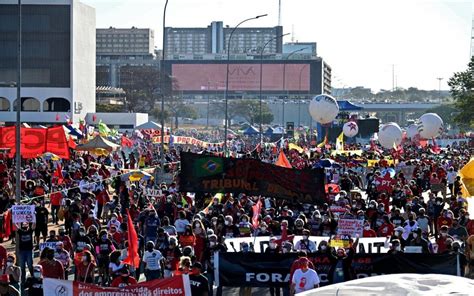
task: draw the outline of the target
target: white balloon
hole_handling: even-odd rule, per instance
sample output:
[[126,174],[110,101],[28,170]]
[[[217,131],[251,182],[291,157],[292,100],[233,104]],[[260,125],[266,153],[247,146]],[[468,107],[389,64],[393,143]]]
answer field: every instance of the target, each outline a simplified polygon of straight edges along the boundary
[[347,137],[353,137],[357,135],[358,133],[358,127],[357,123],[353,121],[349,121],[343,125],[343,134]]
[[397,146],[401,143],[402,139],[402,131],[398,124],[392,122],[383,125],[380,127],[378,135],[378,139],[380,143],[384,148],[389,149],[393,148],[394,144]]
[[410,125],[406,128],[407,136],[408,138],[413,139],[418,133],[418,126],[416,124],[412,124]]
[[311,101],[309,105],[309,112],[312,118],[316,121],[322,124],[326,124],[332,122],[336,117],[339,111],[339,107],[336,100],[332,97],[326,94],[322,94],[314,97]]
[[441,117],[435,113],[426,113],[419,118],[418,131],[420,135],[421,138],[428,139],[435,138],[441,134],[443,130],[443,121]]

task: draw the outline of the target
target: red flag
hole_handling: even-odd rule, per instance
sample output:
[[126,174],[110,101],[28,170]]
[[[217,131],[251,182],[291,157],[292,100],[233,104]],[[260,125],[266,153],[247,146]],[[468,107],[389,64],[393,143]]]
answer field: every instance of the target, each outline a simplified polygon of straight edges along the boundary
[[121,139],[121,146],[124,147],[132,147],[133,145],[133,144],[132,140],[131,140],[125,136],[122,136]]
[[126,209],[128,221],[127,222],[128,228],[127,226],[128,234],[128,245],[127,256],[122,262],[122,263],[130,265],[136,267],[134,268],[138,268],[140,264],[140,260],[138,252],[138,237],[134,226],[128,209]]
[[288,241],[292,242],[294,237],[294,235],[292,235],[288,236],[287,231],[287,226],[285,225],[282,226],[282,231],[281,238],[277,240],[276,241],[277,244],[281,245],[285,242]]
[[98,117],[94,114],[92,117],[93,122],[95,122],[97,118]]
[[276,165],[282,167],[288,168],[292,168],[292,167],[282,150],[281,150],[277,160],[275,164]]
[[64,181],[64,179],[62,173],[62,168],[60,164],[58,164],[55,171],[53,175],[53,177],[57,178],[57,184],[59,185],[63,183]]
[[58,114],[57,113],[55,118],[57,122],[58,121],[60,120],[60,115]]
[[258,218],[261,211],[262,204],[260,198],[257,203],[252,206],[253,214],[252,221],[252,225],[255,229],[256,228],[260,225],[259,224]]
[[68,144],[69,148],[74,149],[75,149],[77,145],[71,136],[68,141]]

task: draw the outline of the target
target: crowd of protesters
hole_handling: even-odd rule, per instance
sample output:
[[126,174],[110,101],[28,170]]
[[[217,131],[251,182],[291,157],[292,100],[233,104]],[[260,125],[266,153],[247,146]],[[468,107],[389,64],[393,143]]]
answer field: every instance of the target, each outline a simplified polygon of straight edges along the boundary
[[[301,169],[317,166],[321,159],[332,158],[337,165],[325,168],[328,186],[324,205],[293,203],[283,199],[227,193],[220,198],[210,194],[202,195],[179,191],[179,179],[167,183],[151,178],[133,182],[123,178],[124,170],[153,168],[160,164],[159,149],[148,140],[134,139],[135,147],[126,147],[107,156],[100,156],[72,151],[71,160],[54,160],[43,157],[25,160],[22,165],[21,186],[23,202],[36,205],[36,223],[11,224],[11,206],[15,204],[14,185],[14,160],[0,153],[0,211],[3,215],[0,232],[4,241],[19,245],[19,254],[7,253],[4,246],[0,246],[0,295],[16,294],[11,289],[26,291],[30,295],[42,295],[41,278],[73,279],[78,281],[116,287],[135,284],[144,278],[148,281],[184,273],[192,274],[193,295],[212,295],[214,279],[214,253],[228,251],[224,239],[257,235],[269,237],[270,244],[265,253],[307,252],[330,252],[334,257],[334,267],[331,283],[353,279],[347,264],[356,249],[332,248],[326,240],[317,245],[308,238],[312,236],[333,236],[337,234],[338,218],[364,220],[363,237],[387,237],[391,253],[403,252],[407,246],[421,247],[422,253],[438,253],[457,252],[462,254],[468,262],[465,275],[474,279],[474,221],[469,218],[466,199],[462,197],[459,171],[471,158],[468,146],[454,145],[433,153],[429,146],[422,148],[409,144],[405,145],[403,153],[396,155],[389,151],[381,152],[358,145],[349,145],[346,149],[363,150],[361,155],[331,155],[329,146],[310,150],[309,142],[302,138],[297,142],[305,151],[288,150],[288,145],[258,145],[249,150],[247,140],[237,138],[230,144],[233,157],[254,157],[266,162],[275,162],[280,149],[284,151],[293,167]],[[200,153],[219,153],[223,148],[216,146],[206,148],[170,146],[166,153],[166,172],[175,176],[179,168],[179,152],[184,149]],[[121,263],[127,257],[128,237],[127,214],[131,216],[139,239],[140,269]],[[308,264],[302,261],[287,290],[295,294],[305,288],[296,286],[297,278],[308,271]],[[251,224],[252,208],[259,198],[263,205],[256,228]],[[376,179],[392,173],[390,189],[379,190]],[[280,241],[283,230],[289,235],[301,235],[303,239],[296,241]],[[412,175],[406,176],[399,169],[405,166],[413,166]],[[241,252],[253,252],[252,246],[246,243],[241,246]],[[307,283],[308,287],[316,287],[320,282],[312,275],[313,280]],[[380,159],[374,166],[367,167],[368,160]],[[35,265],[32,258],[39,252],[39,262]],[[388,158],[397,159],[396,163],[388,162]],[[62,175],[56,174],[59,163]],[[19,241],[15,241],[15,232],[19,235]]]

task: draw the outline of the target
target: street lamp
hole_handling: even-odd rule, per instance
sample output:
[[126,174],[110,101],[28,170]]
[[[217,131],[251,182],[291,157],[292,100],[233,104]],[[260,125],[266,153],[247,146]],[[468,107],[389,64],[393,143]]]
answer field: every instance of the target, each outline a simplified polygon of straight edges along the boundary
[[[282,101],[282,131],[283,129],[282,135],[282,139],[284,138],[284,134],[285,110],[285,101],[286,81],[286,62],[284,62],[283,67],[283,91],[284,95]],[[288,54],[286,58],[286,60],[290,60],[288,59],[294,54],[301,51],[308,49],[308,47],[304,47],[293,51]],[[300,80],[299,91],[301,88],[301,79]],[[304,68],[307,66],[306,65],[302,67]],[[300,79],[301,77],[301,75],[300,74]]]
[[[16,115],[16,156],[15,160],[16,164],[15,169],[16,169],[15,176],[16,174],[15,189],[15,200],[18,205],[21,201],[21,184],[20,180],[21,172],[21,110],[21,87],[22,83],[21,79],[22,61],[22,7],[21,0],[18,0],[18,15],[17,54],[17,82],[16,80],[17,97],[16,108],[17,106]],[[16,232],[16,253],[18,259],[20,241],[18,232]]]
[[259,94],[259,112],[260,122],[259,126],[260,138],[260,143],[263,143],[263,139],[262,110],[262,90],[263,70],[263,54],[266,47],[269,43],[279,38],[281,38],[289,34],[290,33],[286,33],[278,36],[276,36],[270,39],[265,43],[261,49],[260,54],[260,73]]
[[164,149],[164,127],[165,123],[164,116],[164,100],[165,96],[164,89],[164,73],[165,75],[164,66],[166,46],[166,36],[165,32],[166,22],[166,11],[168,3],[168,0],[166,0],[163,12],[163,36],[162,53],[160,82],[161,86],[161,139],[161,143],[160,147],[161,151],[160,160],[161,166],[160,170],[161,178],[163,178],[164,174],[164,164],[165,160]]
[[225,119],[224,140],[224,156],[227,152],[227,144],[228,122],[228,100],[229,74],[230,52],[230,44],[232,36],[236,29],[242,24],[248,21],[256,19],[267,16],[267,14],[263,14],[265,15],[258,15],[258,16],[246,19],[237,24],[232,30],[229,36],[227,47],[227,55],[226,76],[226,81],[224,97],[225,101]]

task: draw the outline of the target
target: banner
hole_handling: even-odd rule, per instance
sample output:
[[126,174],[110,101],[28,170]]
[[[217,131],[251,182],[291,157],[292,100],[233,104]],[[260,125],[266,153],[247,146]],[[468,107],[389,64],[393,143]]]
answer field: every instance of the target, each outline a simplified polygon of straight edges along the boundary
[[[21,128],[21,154],[22,158],[35,158],[46,152],[52,153],[64,159],[69,159],[69,149],[64,130],[62,126],[44,129],[45,128]],[[14,157],[16,150],[16,131],[14,126],[9,127],[0,127],[0,148],[5,148],[9,149],[9,157]]]
[[[253,249],[255,253],[264,253],[265,249],[269,246],[269,236],[261,236],[257,237],[250,237],[230,238],[226,238],[224,242],[226,245],[228,252],[241,252],[241,243],[245,242],[249,245],[253,245]],[[356,249],[358,253],[387,253],[389,249],[387,244],[385,245],[386,237],[376,237],[374,238],[359,238],[359,243]],[[313,242],[318,246],[323,239],[326,243],[329,239],[329,237],[321,236],[310,236],[309,240]],[[303,238],[302,236],[294,236],[292,241],[295,245],[295,243]],[[281,238],[278,235],[277,238]]]
[[[171,136],[168,135],[164,136],[164,143],[170,143],[177,145],[191,145],[200,147],[204,148],[208,148],[210,146],[223,147],[224,142],[216,143],[212,143],[196,139],[192,137],[172,136],[171,137],[171,142],[170,141],[170,137]],[[151,141],[155,144],[157,144],[161,143],[161,136],[157,136],[159,137],[153,137]]]
[[338,222],[337,234],[342,235],[348,235],[352,237],[356,237],[357,233],[361,238],[363,232],[364,220],[356,219],[339,219]]
[[[371,167],[376,166],[374,165],[378,163],[382,160],[369,160],[371,159],[367,160],[367,167]],[[388,167],[389,166],[390,166],[395,164],[395,161],[391,159],[387,159],[383,160],[386,161]]]
[[147,282],[141,282],[137,285],[122,287],[124,288],[107,288],[98,286],[93,284],[89,284],[75,281],[60,280],[49,278],[44,278],[43,283],[44,295],[61,296],[107,296],[111,295],[118,296],[134,296],[151,295],[184,296],[191,296],[191,291],[189,279],[188,275],[183,275],[164,279],[160,279]]
[[[218,253],[216,260],[219,281],[219,285],[237,287],[268,287],[273,286],[280,287],[287,286],[290,281],[290,269],[291,265],[297,257],[296,253],[284,254],[226,253]],[[352,263],[355,279],[387,274],[404,273],[411,273],[426,274],[431,273],[438,274],[457,275],[458,263],[456,254],[405,254],[401,253],[396,255],[382,254],[355,254]],[[331,270],[334,270],[335,259],[325,254],[321,255],[309,254],[308,257],[313,263],[321,281],[321,287],[332,283]]]
[[324,169],[313,169],[301,170],[284,168],[262,162],[255,159],[247,159],[225,158],[181,152],[180,191],[187,192],[218,193],[220,192],[245,193],[251,195],[260,195],[264,196],[289,199],[303,203],[318,203],[320,204],[325,202],[325,191],[324,182],[325,176]]
[[12,208],[12,221],[14,224],[19,223],[27,222],[28,223],[36,223],[35,205],[13,205]]

